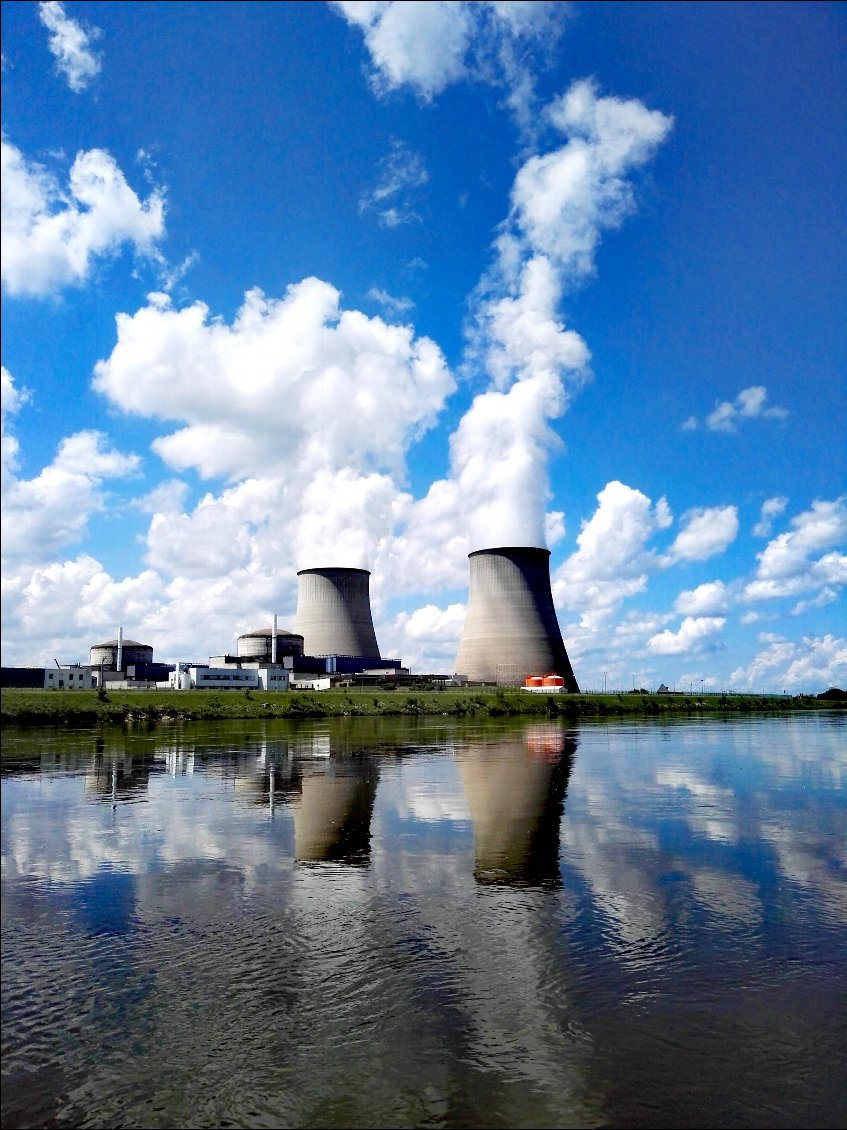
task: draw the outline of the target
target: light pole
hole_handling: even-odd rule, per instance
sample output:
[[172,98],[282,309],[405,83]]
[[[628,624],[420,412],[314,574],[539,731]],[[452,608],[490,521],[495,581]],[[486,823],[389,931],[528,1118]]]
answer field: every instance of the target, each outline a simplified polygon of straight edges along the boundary
[[607,674],[605,670],[603,673],[603,690],[604,696],[606,693],[606,682]]

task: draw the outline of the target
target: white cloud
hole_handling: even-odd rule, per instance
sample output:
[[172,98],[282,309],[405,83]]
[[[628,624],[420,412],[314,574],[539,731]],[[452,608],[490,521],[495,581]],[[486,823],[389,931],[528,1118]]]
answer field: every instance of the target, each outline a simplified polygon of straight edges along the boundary
[[809,610],[824,607],[833,602],[838,598],[838,593],[836,589],[828,587],[824,587],[815,597],[805,600],[799,601],[791,610],[791,615],[798,616]]
[[372,287],[367,293],[366,297],[382,306],[390,314],[397,316],[402,316],[414,308],[415,304],[411,299],[405,296],[395,297],[382,288]]
[[771,541],[758,556],[758,576],[764,579],[781,578],[795,575],[807,565],[810,554],[847,541],[847,494],[832,501],[815,500],[810,510],[803,512],[792,520],[793,531],[781,534]]
[[75,92],[81,92],[100,71],[100,60],[91,49],[91,41],[100,35],[100,29],[94,28],[87,32],[74,20],[67,16],[62,4],[54,0],[48,0],[39,4],[39,18],[50,33],[48,47],[56,59],[57,69],[65,78],[70,89]]
[[847,683],[847,641],[827,634],[822,637],[804,637],[799,641],[790,641],[778,635],[763,635],[758,638],[764,647],[747,667],[738,667],[731,673],[730,680],[737,689],[766,690],[801,690],[817,686],[824,689],[835,684],[844,688]]
[[3,566],[24,562],[37,562],[53,556],[60,549],[84,537],[90,515],[105,508],[102,485],[106,479],[126,476],[138,470],[141,460],[134,454],[126,455],[108,447],[106,436],[96,431],[81,431],[62,440],[54,460],[32,480],[19,480],[7,468],[3,478],[2,500],[4,533],[2,543]]
[[[257,290],[249,292],[231,327],[213,318],[201,302],[177,311],[161,294],[134,315],[118,315],[118,341],[110,357],[95,366],[94,387],[125,412],[179,422],[184,426],[154,441],[153,448],[175,470],[196,469],[203,477],[242,481],[238,504],[244,506],[249,493],[244,480],[254,480],[265,509],[248,519],[255,525],[269,522],[280,539],[291,522],[289,537],[298,568],[324,563],[368,566],[381,539],[394,527],[408,448],[433,422],[455,384],[436,345],[427,338],[414,338],[413,329],[340,308],[338,291],[314,277],[289,288],[282,299],[270,299]],[[229,504],[221,497],[221,509],[210,511],[208,502],[192,516],[192,526],[207,528],[214,512],[222,519],[227,537],[232,531]],[[154,554],[158,566],[167,536],[157,525]]]
[[383,3],[342,0],[334,5],[349,22],[362,30],[374,67],[374,84],[377,90],[390,90],[408,84],[423,98],[428,100],[465,74],[464,58],[472,32],[472,22],[468,4],[443,0],[429,0],[425,2]]
[[4,492],[8,483],[7,476],[11,476],[18,469],[19,441],[8,429],[7,421],[20,410],[30,397],[27,389],[17,389],[12,376],[4,365],[0,371],[2,375],[2,411],[0,411],[0,435],[2,439],[2,488]]
[[52,462],[30,480],[18,478],[18,440],[10,430],[11,419],[30,398],[26,390],[17,390],[10,372],[2,368],[2,521],[3,525],[2,554],[4,572],[13,583],[18,570],[52,557],[57,551],[80,540],[85,534],[90,516],[105,508],[104,484],[107,480],[134,474],[141,464],[138,456],[119,452],[110,447],[103,433],[89,430],[81,431],[63,439]]
[[621,600],[646,589],[648,573],[656,568],[656,557],[646,546],[655,533],[668,527],[672,519],[665,498],[660,499],[654,506],[646,495],[617,481],[612,481],[597,495],[598,507],[591,519],[584,523],[577,539],[578,549],[553,574],[553,592],[558,606],[579,610],[583,617],[602,610],[612,610]]
[[706,417],[705,424],[709,430],[731,433],[737,431],[739,424],[748,419],[785,419],[789,414],[786,409],[775,406],[766,406],[767,392],[765,386],[752,386],[742,390],[733,402],[725,401],[716,402],[715,409]]
[[737,508],[732,506],[693,509],[683,516],[683,526],[662,562],[667,565],[683,561],[702,561],[724,551],[737,535],[739,527]]
[[693,616],[700,616],[727,611],[730,593],[728,587],[721,580],[702,584],[692,590],[681,592],[675,600],[674,609],[677,613]]
[[381,632],[381,645],[385,654],[403,657],[404,663],[419,671],[430,673],[451,673],[465,617],[465,604],[455,603],[443,609],[430,603],[410,613],[400,613]]
[[2,283],[10,295],[45,295],[65,285],[85,282],[98,259],[116,253],[124,244],[131,244],[137,253],[158,260],[157,241],[164,236],[164,202],[162,193],[156,189],[144,202],[136,195],[108,151],[96,149],[78,153],[70,171],[67,192],[63,191],[54,177],[39,165],[30,164],[19,150],[4,138],[2,142]]
[[713,637],[722,630],[726,622],[725,617],[688,616],[682,622],[677,632],[666,630],[651,637],[647,642],[647,648],[651,653],[661,655],[675,655],[692,653],[714,645]]
[[430,101],[452,83],[463,80],[482,81],[509,89],[507,101],[521,125],[528,121],[534,81],[529,55],[551,53],[560,34],[566,5],[543,2],[529,3],[489,2],[485,0],[408,0],[377,2],[370,0],[340,0],[332,5],[351,25],[361,29],[372,65],[371,84],[378,96],[408,85],[423,101]]
[[383,226],[392,228],[404,223],[421,222],[421,217],[416,206],[416,191],[428,183],[429,176],[421,156],[413,152],[403,143],[394,139],[391,143],[390,153],[381,161],[378,184],[359,200],[359,212],[374,211]]
[[814,500],[811,508],[791,520],[792,529],[773,538],[757,557],[758,565],[755,579],[746,586],[744,592],[747,599],[758,600],[792,596],[811,589],[847,583],[847,555],[834,550],[815,559],[814,555],[847,541],[847,494],[832,500]]
[[766,537],[770,535],[774,519],[784,512],[788,502],[787,497],[778,496],[765,500],[761,507],[759,519],[752,531],[755,536]]

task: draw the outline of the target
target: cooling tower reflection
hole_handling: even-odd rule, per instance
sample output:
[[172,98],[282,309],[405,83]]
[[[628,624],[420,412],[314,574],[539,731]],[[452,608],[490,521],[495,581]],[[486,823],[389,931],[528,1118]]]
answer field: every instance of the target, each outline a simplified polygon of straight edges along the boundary
[[474,875],[478,883],[516,885],[556,885],[560,883],[559,860],[559,835],[565,795],[577,744],[577,735],[552,723],[528,724],[521,733],[480,741],[463,742],[457,746],[456,753],[473,826],[475,862]]
[[299,792],[292,799],[295,836],[295,858],[297,862],[333,861],[366,866],[370,860],[371,822],[378,777],[377,765],[369,758],[340,756],[323,763],[303,764]]

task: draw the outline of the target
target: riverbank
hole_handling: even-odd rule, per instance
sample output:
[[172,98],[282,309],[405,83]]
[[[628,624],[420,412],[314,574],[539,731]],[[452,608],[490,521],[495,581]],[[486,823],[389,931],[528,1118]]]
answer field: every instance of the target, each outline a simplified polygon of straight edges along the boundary
[[5,689],[0,694],[0,724],[7,725],[67,726],[161,724],[206,720],[410,715],[497,716],[518,715],[571,718],[593,718],[607,716],[666,716],[705,713],[793,712],[826,709],[847,710],[847,700],[804,696],[723,694],[705,695],[626,693],[620,694],[532,694],[505,688],[481,687],[477,688],[454,688],[430,692],[350,688],[320,692],[210,691],[108,691],[101,695],[94,691],[67,692]]

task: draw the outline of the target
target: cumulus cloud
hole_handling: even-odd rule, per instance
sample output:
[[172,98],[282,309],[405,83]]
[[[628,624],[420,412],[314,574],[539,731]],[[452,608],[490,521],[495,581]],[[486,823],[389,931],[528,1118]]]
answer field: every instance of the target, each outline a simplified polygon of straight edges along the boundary
[[665,560],[666,565],[682,561],[702,561],[724,551],[737,535],[739,527],[737,507],[729,506],[695,509],[683,516],[683,527],[668,551]]
[[157,189],[143,202],[130,187],[110,153],[98,148],[78,153],[70,170],[67,190],[62,189],[55,177],[41,166],[30,163],[18,149],[4,138],[2,142],[2,284],[9,295],[42,296],[66,285],[86,282],[96,262],[130,244],[138,255],[158,259],[157,243],[164,235],[164,195]]
[[765,634],[758,636],[762,648],[749,665],[736,668],[729,677],[731,682],[737,689],[766,690],[800,690],[813,686],[827,687],[835,685],[843,687],[847,684],[847,641],[829,634],[820,637],[808,636],[798,641],[792,641],[776,634]]
[[[340,307],[340,296],[332,286],[313,278],[291,287],[280,300],[250,290],[231,327],[213,318],[202,302],[177,310],[163,295],[155,295],[134,315],[117,316],[118,340],[111,356],[96,365],[93,386],[123,411],[180,423],[182,427],[154,441],[154,450],[175,470],[195,469],[202,477],[257,481],[266,513],[274,511],[276,525],[291,520],[298,567],[314,566],[315,562],[363,566],[373,557],[379,538],[392,528],[409,446],[432,424],[455,383],[436,344],[404,327]],[[196,511],[191,522],[206,524],[210,515]]]
[[139,456],[123,454],[108,446],[108,440],[101,432],[85,430],[63,439],[53,461],[31,480],[20,480],[7,470],[3,479],[2,499],[4,532],[2,550],[4,565],[43,560],[52,556],[61,548],[78,541],[85,533],[90,516],[104,508],[102,485],[105,480],[135,473],[140,465]]
[[678,595],[674,605],[674,610],[682,615],[701,616],[719,612],[724,612],[728,609],[730,594],[728,586],[723,581],[719,580],[699,585],[695,589],[682,592]]
[[[716,401],[714,409],[704,420],[707,430],[729,433],[737,432],[740,425],[747,420],[758,419],[783,420],[789,415],[788,409],[767,405],[767,389],[763,386],[751,386],[742,390],[733,401]],[[692,415],[682,425],[682,430],[695,430],[698,426],[698,419]]]
[[775,537],[757,557],[758,564],[755,578],[745,587],[744,594],[748,599],[759,600],[793,596],[810,589],[844,585],[847,581],[847,555],[832,548],[847,542],[847,494],[832,500],[815,500],[810,508],[791,520],[792,529]]
[[714,647],[714,636],[723,629],[726,621],[724,617],[686,616],[676,632],[666,630],[651,637],[647,642],[648,651],[657,655],[674,655],[687,654]]
[[593,516],[583,524],[577,539],[578,549],[555,571],[552,579],[554,596],[557,606],[579,610],[585,622],[593,615],[610,611],[624,599],[646,589],[648,574],[657,567],[656,556],[647,544],[653,536],[670,525],[673,518],[664,497],[654,505],[645,494],[614,480],[597,495],[598,506]]
[[508,102],[521,123],[526,121],[534,89],[534,78],[526,57],[534,47],[539,57],[552,49],[561,32],[563,5],[544,2],[516,3],[458,0],[401,1],[340,0],[332,5],[351,25],[362,31],[372,65],[371,84],[378,96],[408,86],[421,100],[430,101],[451,84],[467,78],[508,88]]
[[70,89],[75,92],[81,92],[100,71],[100,59],[92,50],[91,44],[101,33],[99,28],[93,28],[87,32],[74,20],[67,15],[62,4],[55,0],[46,0],[39,4],[39,17],[41,22],[50,33],[48,45],[56,60],[56,68],[64,77]]
[[465,604],[455,603],[443,609],[433,604],[428,604],[410,613],[400,613],[386,626],[381,635],[388,647],[383,646],[384,653],[403,657],[405,663],[418,670],[422,670],[421,664],[434,664],[436,671],[451,670],[465,618]]
[[29,399],[28,390],[15,388],[14,378],[4,365],[0,371],[0,387],[2,391],[2,409],[0,413],[0,434],[2,438],[2,482],[4,491],[8,481],[6,476],[15,472],[18,467],[19,443],[15,435],[9,431],[9,421]]
[[789,500],[781,495],[765,500],[761,507],[759,520],[754,526],[752,531],[755,536],[762,537],[768,537],[771,532],[774,520],[783,513]]

